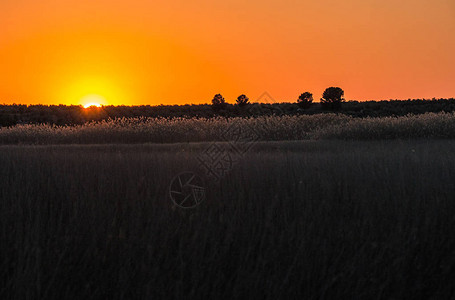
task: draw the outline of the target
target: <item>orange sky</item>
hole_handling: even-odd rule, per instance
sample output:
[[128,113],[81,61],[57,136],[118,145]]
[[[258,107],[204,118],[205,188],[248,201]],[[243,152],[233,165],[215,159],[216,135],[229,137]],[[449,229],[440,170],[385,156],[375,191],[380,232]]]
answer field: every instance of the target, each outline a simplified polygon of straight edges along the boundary
[[448,97],[455,97],[455,2],[451,0],[320,0],[316,1],[266,0],[196,0],[190,1],[152,0],[0,0],[0,103],[45,104],[86,104],[87,95],[97,95],[105,98],[104,104],[112,105],[209,103],[215,93],[222,93],[230,103],[241,93],[247,94],[253,101],[266,90],[278,101],[295,101],[300,93],[310,90],[318,100],[325,87],[340,86],[345,90],[347,99],[366,100]]

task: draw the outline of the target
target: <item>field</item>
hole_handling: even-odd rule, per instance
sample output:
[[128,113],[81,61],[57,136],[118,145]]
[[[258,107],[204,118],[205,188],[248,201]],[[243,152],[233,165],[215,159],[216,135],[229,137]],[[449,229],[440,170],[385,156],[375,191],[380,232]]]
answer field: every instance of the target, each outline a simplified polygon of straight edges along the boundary
[[[59,136],[51,133],[44,141],[31,134],[12,139],[21,127],[0,130],[1,141],[4,145],[0,147],[0,298],[5,299],[217,299],[254,298],[261,299],[453,299],[455,292],[455,142],[446,131],[438,131],[445,139],[400,139],[400,133],[391,140],[363,141],[345,141],[331,137],[296,141],[272,141],[255,143],[218,181],[206,175],[196,158],[213,144],[206,142],[171,143],[176,136],[162,135],[170,144],[127,144],[129,134],[104,139],[102,134],[76,139],[74,143],[87,144],[97,139],[106,145],[22,145],[29,144],[53,144]],[[169,186],[173,178],[182,171],[191,171],[204,179],[206,191],[205,200],[193,209],[182,209],[170,200]],[[447,116],[439,124],[451,129],[453,116]],[[342,132],[344,127],[333,128],[329,132]]]

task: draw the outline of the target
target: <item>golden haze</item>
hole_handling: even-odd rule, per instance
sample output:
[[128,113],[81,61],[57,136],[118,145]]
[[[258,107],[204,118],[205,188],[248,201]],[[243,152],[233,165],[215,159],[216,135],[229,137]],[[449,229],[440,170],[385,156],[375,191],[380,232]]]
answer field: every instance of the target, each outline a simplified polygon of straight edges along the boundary
[[80,104],[88,95],[99,95],[112,105],[208,103],[215,93],[222,93],[230,103],[241,93],[246,93],[252,100],[266,90],[279,101],[294,101],[302,91],[312,91],[317,99],[326,87],[335,85],[344,88],[348,99],[365,100],[369,99],[455,97],[455,38],[455,4],[450,0],[409,0],[399,1],[386,0],[304,1],[278,0],[184,1],[40,0],[1,0],[0,8],[0,103],[45,104]]

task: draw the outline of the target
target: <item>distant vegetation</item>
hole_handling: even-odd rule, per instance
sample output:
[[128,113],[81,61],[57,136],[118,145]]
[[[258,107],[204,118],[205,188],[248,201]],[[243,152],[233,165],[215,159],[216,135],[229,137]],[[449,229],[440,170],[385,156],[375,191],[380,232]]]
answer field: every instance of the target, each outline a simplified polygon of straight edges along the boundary
[[248,105],[249,104],[249,98],[245,95],[243,94],[239,96],[238,97],[236,101],[236,102],[239,107],[243,107]]
[[212,108],[217,112],[226,108],[227,104],[224,98],[221,94],[216,94],[212,100]]
[[321,107],[326,110],[337,110],[341,109],[341,104],[345,101],[344,96],[344,92],[341,88],[337,87],[330,87],[325,90],[321,99]]
[[310,108],[312,104],[313,100],[313,97],[312,93],[308,92],[305,92],[301,94],[297,100],[297,103],[300,108],[305,109]]
[[[218,111],[212,109],[210,104],[195,105],[121,106],[106,106],[99,108],[94,107],[86,109],[80,106],[12,105],[0,105],[0,126],[13,126],[17,124],[43,124],[68,125],[83,124],[90,121],[97,121],[120,118],[143,117],[150,117],[154,118],[161,117],[167,118],[184,117],[212,118],[220,115],[228,117],[254,117],[272,115],[308,115],[326,113],[320,102],[309,104],[311,98],[302,94],[295,103],[250,103],[246,109],[236,104],[225,103]],[[359,101],[345,101],[336,113],[354,117],[370,117],[403,116],[409,114],[420,114],[428,112],[455,112],[455,99],[434,99],[430,100],[420,99],[357,102]]]

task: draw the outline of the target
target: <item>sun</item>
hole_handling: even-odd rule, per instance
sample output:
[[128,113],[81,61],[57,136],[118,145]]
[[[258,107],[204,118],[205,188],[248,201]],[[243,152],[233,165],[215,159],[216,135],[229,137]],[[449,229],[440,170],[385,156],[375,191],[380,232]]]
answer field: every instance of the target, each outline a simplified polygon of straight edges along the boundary
[[97,103],[89,103],[82,106],[85,108],[96,107],[101,107],[101,104]]
[[101,107],[102,105],[106,103],[106,99],[103,97],[99,95],[93,94],[85,96],[80,100],[80,102],[84,108],[88,108],[93,106],[97,107]]

